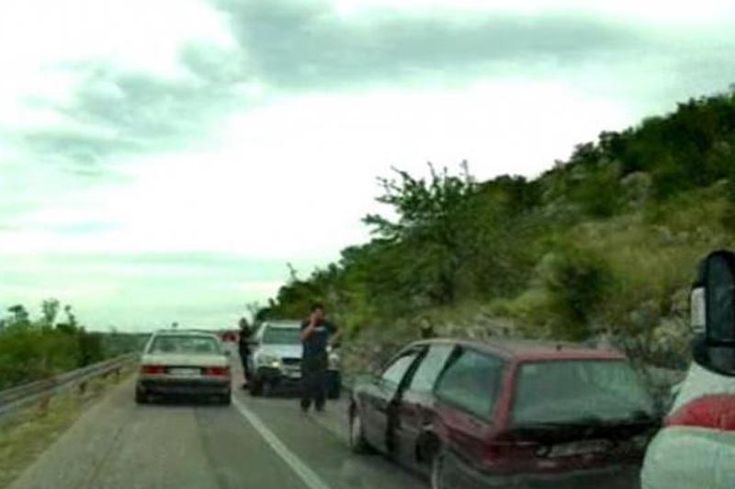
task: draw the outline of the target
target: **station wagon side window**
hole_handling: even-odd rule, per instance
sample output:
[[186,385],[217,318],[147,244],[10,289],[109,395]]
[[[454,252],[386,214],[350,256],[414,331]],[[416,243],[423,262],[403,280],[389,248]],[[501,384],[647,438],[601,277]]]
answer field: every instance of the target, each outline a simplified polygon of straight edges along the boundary
[[455,350],[455,346],[450,344],[435,344],[430,346],[427,352],[423,357],[411,380],[409,390],[422,393],[427,393],[432,391],[437,381],[453,351]]
[[405,376],[420,353],[420,350],[416,349],[412,349],[396,359],[389,365],[385,368],[381,376],[381,380],[385,383],[391,386],[397,387]]
[[494,356],[469,349],[462,349],[453,356],[438,382],[436,389],[436,395],[440,400],[467,412],[482,419],[490,419],[492,415],[500,390],[504,361]]

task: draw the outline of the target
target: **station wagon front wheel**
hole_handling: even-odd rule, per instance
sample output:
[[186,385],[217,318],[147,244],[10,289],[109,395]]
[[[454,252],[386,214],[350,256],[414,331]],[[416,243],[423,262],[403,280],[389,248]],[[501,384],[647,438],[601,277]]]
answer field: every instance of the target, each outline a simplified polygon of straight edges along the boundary
[[448,457],[444,449],[439,449],[432,458],[430,479],[431,489],[452,489],[453,487],[449,481],[447,475],[448,461]]
[[349,442],[350,448],[353,453],[363,454],[370,452],[370,447],[364,435],[364,429],[362,419],[359,412],[355,408],[350,416],[349,437]]

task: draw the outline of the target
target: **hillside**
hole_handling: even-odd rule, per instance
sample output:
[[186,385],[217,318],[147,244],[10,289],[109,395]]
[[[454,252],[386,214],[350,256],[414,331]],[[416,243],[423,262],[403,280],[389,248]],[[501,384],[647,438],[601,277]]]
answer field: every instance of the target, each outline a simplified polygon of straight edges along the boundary
[[697,260],[713,248],[735,246],[735,91],[681,103],[672,114],[649,118],[622,132],[603,132],[597,141],[578,145],[571,158],[533,180],[507,175],[483,182],[474,181],[464,163],[458,175],[433,169],[429,179],[417,179],[401,171],[383,181],[379,201],[390,207],[398,217],[395,221],[373,215],[364,218],[375,234],[371,242],[343,250],[341,259],[303,278],[294,276],[259,314],[259,318],[302,316],[313,300],[324,300],[337,320],[348,328],[353,346],[372,345],[377,353],[389,351],[383,346],[419,336],[419,328],[430,325],[440,334],[469,335],[509,334],[583,341],[603,335],[638,358],[670,367],[686,361],[688,339],[686,324],[688,290]]

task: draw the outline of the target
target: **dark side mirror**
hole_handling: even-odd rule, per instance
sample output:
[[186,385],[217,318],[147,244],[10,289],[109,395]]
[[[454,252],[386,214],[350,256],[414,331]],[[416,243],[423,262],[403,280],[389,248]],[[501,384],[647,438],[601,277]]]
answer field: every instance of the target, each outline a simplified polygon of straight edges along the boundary
[[691,323],[695,337],[693,348],[694,360],[704,368],[721,374],[735,376],[735,254],[726,250],[720,250],[712,253],[700,262],[697,279],[693,285],[691,295]]

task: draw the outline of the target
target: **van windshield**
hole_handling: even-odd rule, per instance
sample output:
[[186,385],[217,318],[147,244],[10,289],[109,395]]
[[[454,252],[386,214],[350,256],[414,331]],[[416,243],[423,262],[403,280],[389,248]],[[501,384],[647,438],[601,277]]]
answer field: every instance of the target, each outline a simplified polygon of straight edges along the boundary
[[514,426],[537,423],[557,423],[572,422],[592,416],[602,421],[611,421],[629,419],[642,415],[652,417],[654,410],[654,403],[636,373],[626,361],[608,360],[564,360],[527,363],[521,366],[516,388],[516,393],[512,416]]
[[300,329],[293,327],[268,327],[263,334],[262,342],[266,344],[281,344],[288,345],[300,343]]

